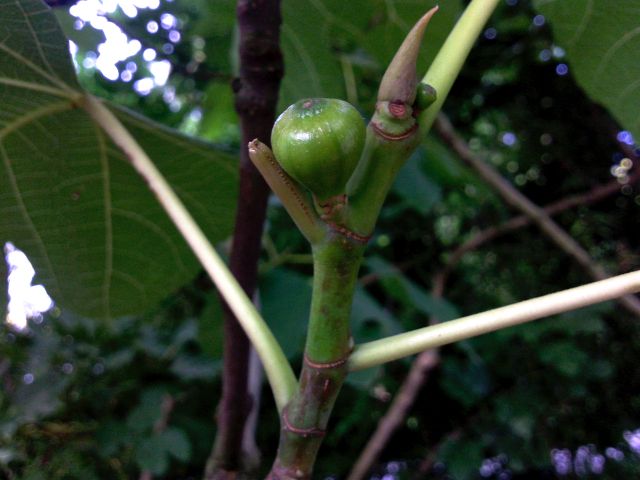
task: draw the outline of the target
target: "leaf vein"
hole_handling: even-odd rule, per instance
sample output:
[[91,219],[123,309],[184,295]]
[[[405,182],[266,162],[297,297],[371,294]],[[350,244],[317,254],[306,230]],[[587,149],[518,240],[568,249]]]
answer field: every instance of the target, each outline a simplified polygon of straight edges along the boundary
[[637,36],[640,35],[640,26],[628,32],[627,32],[614,43],[607,51],[600,62],[594,76],[594,83],[598,83],[602,75],[606,70],[609,63],[615,54],[623,47]]
[[110,289],[112,280],[113,268],[113,233],[112,214],[111,181],[109,161],[106,151],[106,141],[103,133],[96,125],[96,132],[102,176],[102,181],[104,200],[105,236],[105,266],[102,289],[102,294],[104,314],[107,319],[111,317],[110,308]]

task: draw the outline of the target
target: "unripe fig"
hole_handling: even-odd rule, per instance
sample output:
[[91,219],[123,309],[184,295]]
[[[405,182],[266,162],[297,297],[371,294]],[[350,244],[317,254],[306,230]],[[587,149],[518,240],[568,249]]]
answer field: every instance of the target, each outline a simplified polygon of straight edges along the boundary
[[276,120],[272,133],[271,141],[275,157],[285,171],[293,178],[313,193],[319,202],[344,193],[346,185],[358,162],[364,145],[365,133],[364,121],[356,109],[343,100],[318,98],[301,100],[287,108]]

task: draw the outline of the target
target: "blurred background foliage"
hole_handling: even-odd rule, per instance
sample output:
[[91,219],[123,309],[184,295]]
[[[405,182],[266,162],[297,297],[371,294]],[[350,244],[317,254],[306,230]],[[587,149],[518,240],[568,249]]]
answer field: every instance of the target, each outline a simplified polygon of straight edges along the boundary
[[[32,323],[26,334],[0,326],[0,476],[10,479],[90,479],[151,477],[173,479],[199,478],[214,437],[222,341],[219,300],[206,281],[199,277],[142,317],[119,318],[104,326],[59,309]],[[373,475],[400,478],[632,478],[640,474],[640,328],[638,320],[617,304],[607,303],[446,347],[404,423],[388,444]],[[640,267],[640,191],[623,179],[639,167],[622,162],[635,146],[632,135],[578,86],[565,51],[554,42],[552,27],[529,0],[505,0],[474,49],[444,109],[473,152],[490,163],[539,206],[619,180],[620,188],[597,204],[580,204],[558,215],[557,220],[596,260],[615,274]],[[588,282],[592,279],[533,226],[520,228],[465,253],[457,264],[449,266],[454,250],[482,230],[500,225],[516,214],[434,134],[430,135],[400,174],[372,239],[353,310],[353,331],[358,342],[426,325],[430,318],[445,320]],[[104,33],[79,17],[77,6],[56,11],[72,41],[79,78],[85,88],[183,132],[236,149],[240,148],[231,85],[235,67],[234,0],[175,2],[164,0],[154,8],[138,8],[134,15],[123,6],[102,15],[141,45],[136,54],[117,62],[110,80],[97,66]],[[308,0],[283,2],[282,39],[286,64],[281,107],[300,97],[319,95],[347,98],[367,116],[371,111],[380,74],[409,25],[427,8],[420,1]],[[299,364],[310,294],[311,265],[307,245],[277,201],[273,198],[264,242],[260,294],[263,312],[293,362]],[[409,359],[353,375],[343,390],[317,469],[317,477],[344,477],[376,427],[411,365]],[[268,387],[264,387],[256,435],[266,468],[277,447],[278,421]],[[423,71],[465,3],[447,0],[429,28]],[[442,296],[433,294],[434,278],[446,269],[448,275]],[[156,80],[151,61],[160,62],[171,72],[165,82]]]

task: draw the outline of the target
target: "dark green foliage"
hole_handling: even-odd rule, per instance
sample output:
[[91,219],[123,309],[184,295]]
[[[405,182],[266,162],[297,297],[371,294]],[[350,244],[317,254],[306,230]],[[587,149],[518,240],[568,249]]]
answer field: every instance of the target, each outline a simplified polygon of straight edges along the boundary
[[[199,478],[214,437],[221,338],[219,300],[198,281],[138,317],[119,318],[104,327],[63,310],[34,325],[26,337],[1,327],[0,346],[0,477],[27,479],[134,479],[146,468],[160,478]],[[441,350],[441,365],[433,371],[406,419],[382,455],[381,462],[407,460],[411,478],[431,452],[435,463],[422,478],[476,479],[483,459],[500,458],[515,478],[551,478],[551,451],[593,444],[599,453],[616,446],[627,455],[623,462],[607,459],[604,478],[636,478],[640,462],[629,450],[622,433],[640,428],[639,323],[617,304],[609,303],[473,339]],[[397,179],[370,244],[354,304],[352,331],[359,342],[426,325],[432,317],[442,321],[588,282],[591,278],[534,227],[523,227],[466,253],[450,272],[442,299],[433,294],[434,276],[446,266],[457,247],[485,229],[497,226],[516,215],[431,133]],[[619,124],[581,90],[594,94],[581,69],[590,63],[576,57],[575,80],[572,55],[588,53],[589,48],[557,50],[566,33],[531,23],[537,12],[524,1],[503,3],[475,48],[444,109],[473,149],[540,206],[614,180],[609,171],[624,157],[615,140],[617,132],[633,127]],[[134,20],[117,11],[112,16],[133,36],[161,52],[166,31],[150,36],[143,26],[166,9],[178,17],[183,40],[166,57],[175,68],[167,86],[140,97],[127,82],[109,82],[93,69],[79,68],[79,81],[86,88],[163,123],[237,150],[239,139],[229,84],[233,71],[232,34],[235,1],[163,3],[159,11],[142,10]],[[284,106],[301,97],[329,95],[348,99],[369,115],[380,74],[405,29],[427,6],[412,1],[285,1],[283,39],[287,73],[281,98]],[[260,293],[264,313],[291,360],[299,362],[308,310],[310,271],[307,245],[275,199],[270,211]],[[407,360],[352,375],[341,393],[318,464],[318,475],[345,475],[383,415],[411,365]],[[631,184],[597,204],[579,206],[557,215],[557,221],[598,261],[615,273],[640,267],[639,191]],[[257,437],[267,466],[277,445],[278,421],[269,392],[265,388]],[[427,40],[433,53],[458,11],[457,2],[445,2],[430,26],[438,40]],[[75,38],[81,63],[98,41],[87,26]],[[158,428],[165,398],[175,401],[164,428]],[[557,1],[541,7],[551,23],[564,3]],[[135,80],[147,74],[139,53]],[[557,66],[568,62],[569,74],[557,75]],[[192,73],[185,69],[193,60],[198,64]],[[612,95],[626,85],[611,85]]]
[[[119,320],[107,328],[96,328],[89,320],[67,316],[48,316],[27,335],[13,333],[4,326],[2,331],[3,383],[5,387],[0,398],[0,449],[3,453],[3,469],[12,472],[23,471],[24,478],[75,479],[130,478],[143,469],[161,477],[171,471],[180,476],[196,472],[205,459],[215,431],[212,409],[215,403],[218,358],[205,354],[201,344],[194,306],[203,305],[199,295],[185,292],[146,318]],[[209,324],[220,324],[221,316],[208,316]],[[210,315],[212,309],[206,308],[202,314]]]

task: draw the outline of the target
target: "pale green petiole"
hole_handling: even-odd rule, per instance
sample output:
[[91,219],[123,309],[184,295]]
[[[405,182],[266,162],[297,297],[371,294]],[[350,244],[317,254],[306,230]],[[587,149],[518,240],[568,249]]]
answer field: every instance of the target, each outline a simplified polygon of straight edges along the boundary
[[486,333],[584,307],[640,291],[640,270],[592,283],[517,303],[504,307],[442,323],[401,334],[370,342],[357,346],[349,361],[349,371],[360,370],[392,361],[430,349],[477,336]]
[[420,129],[424,134],[429,130],[442,106],[470,51],[498,4],[500,0],[472,0],[469,4],[443,44],[423,79],[425,83],[434,87],[437,93],[437,100],[421,114],[419,121]]
[[112,112],[93,96],[87,94],[81,102],[82,106],[111,139],[124,153],[133,167],[143,178],[169,216],[209,275],[248,336],[261,360],[272,388],[278,409],[282,411],[296,389],[297,381],[289,363],[280,346],[265,322],[188,211],[181,201],[144,151]]

